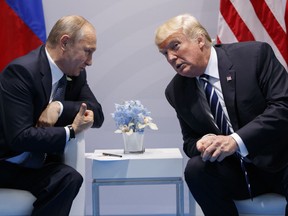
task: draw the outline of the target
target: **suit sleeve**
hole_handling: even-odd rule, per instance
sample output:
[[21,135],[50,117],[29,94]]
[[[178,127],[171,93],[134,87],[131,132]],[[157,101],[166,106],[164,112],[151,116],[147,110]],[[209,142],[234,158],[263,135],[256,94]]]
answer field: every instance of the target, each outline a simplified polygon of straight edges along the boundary
[[10,150],[21,152],[27,151],[36,152],[63,152],[66,141],[66,135],[64,127],[36,127],[36,123],[41,113],[47,105],[48,101],[46,102],[41,82],[37,79],[23,67],[18,65],[11,65],[4,71],[2,73],[0,77],[1,105],[1,116],[0,118],[1,132],[3,139],[1,142],[1,148],[7,148]]
[[[246,101],[250,106],[244,105],[245,101],[238,102],[243,104],[243,107],[251,107],[252,111],[258,109],[258,115],[256,112],[254,118],[238,130],[236,132],[243,140],[248,150],[249,154],[248,157],[257,165],[272,170],[280,169],[287,164],[287,158],[288,148],[287,144],[288,124],[288,76],[286,71],[275,56],[271,48],[268,44],[264,43],[260,46],[257,58],[257,63],[255,69],[256,73],[250,73],[251,79],[246,81],[247,85],[245,86],[253,86],[255,91],[262,92],[252,101]],[[265,101],[265,106],[260,106],[259,101]],[[253,79],[255,83],[250,83]],[[250,90],[250,95],[254,94]],[[254,75],[256,79],[253,78]]]
[[81,106],[81,103],[86,103],[88,109],[93,111],[94,115],[94,122],[92,126],[94,128],[98,128],[102,126],[104,119],[104,117],[101,105],[96,98],[90,88],[87,82],[86,77],[86,73],[84,70],[79,77],[72,77],[72,81],[68,81],[68,85],[66,89],[66,94],[65,101],[62,101],[64,109],[62,114],[57,123],[60,126],[64,126],[72,123]]
[[[180,124],[183,141],[184,141],[183,146],[183,150],[187,156],[191,158],[192,157],[198,155],[200,155],[200,153],[196,148],[196,143],[201,135],[196,133],[186,122],[184,118],[179,114],[177,110],[180,109],[176,107],[175,97],[176,98],[175,93],[176,95],[175,91],[180,89],[174,86],[175,78],[174,78],[167,87],[165,93],[166,98],[169,103],[175,110],[177,114],[177,118],[178,118]],[[191,117],[192,119],[192,114]]]
[[201,138],[198,137],[202,137],[200,135],[196,135],[195,133],[186,123],[178,114],[177,117],[179,121],[181,129],[183,140],[184,141],[183,145],[183,149],[186,155],[191,158],[192,157],[198,155],[200,155],[200,153],[197,149],[196,146],[197,141]]

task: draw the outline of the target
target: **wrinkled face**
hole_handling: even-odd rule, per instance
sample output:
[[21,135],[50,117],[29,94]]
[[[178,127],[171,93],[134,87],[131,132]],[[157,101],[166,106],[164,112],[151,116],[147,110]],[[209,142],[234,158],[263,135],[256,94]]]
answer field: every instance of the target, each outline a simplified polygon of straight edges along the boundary
[[181,32],[176,32],[167,37],[158,47],[160,52],[165,56],[167,60],[177,73],[183,76],[188,77],[195,77],[201,75],[204,71],[206,66],[205,63],[205,57],[203,51],[203,47],[205,43],[203,42],[203,38],[199,38],[191,40]]
[[96,50],[96,34],[94,29],[90,29],[88,28],[84,30],[84,36],[79,40],[74,43],[69,43],[69,39],[67,44],[62,46],[67,46],[63,55],[64,59],[64,62],[61,69],[63,70],[66,75],[71,76],[79,76],[80,72],[84,70],[86,66],[88,66],[92,65],[92,56],[93,54]]

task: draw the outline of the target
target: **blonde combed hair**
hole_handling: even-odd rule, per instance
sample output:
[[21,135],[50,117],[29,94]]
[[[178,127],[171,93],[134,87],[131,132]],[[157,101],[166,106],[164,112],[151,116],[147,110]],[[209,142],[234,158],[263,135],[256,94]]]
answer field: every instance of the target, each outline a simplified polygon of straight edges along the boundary
[[212,42],[211,38],[205,28],[199,23],[197,19],[189,14],[183,14],[174,17],[170,19],[156,29],[155,44],[159,47],[160,44],[168,37],[174,33],[181,31],[186,36],[192,40],[197,38],[199,36],[203,34],[210,47],[212,43]]

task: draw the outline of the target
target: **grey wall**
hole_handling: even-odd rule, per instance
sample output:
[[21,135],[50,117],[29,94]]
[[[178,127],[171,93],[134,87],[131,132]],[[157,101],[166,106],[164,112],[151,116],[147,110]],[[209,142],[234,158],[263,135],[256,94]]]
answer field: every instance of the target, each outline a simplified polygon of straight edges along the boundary
[[[202,24],[206,27],[212,38],[216,37],[219,0],[101,0],[43,0],[47,34],[56,21],[64,15],[77,14],[84,16],[96,26],[97,36],[97,50],[93,58],[93,65],[87,69],[90,87],[103,107],[106,120],[100,129],[90,129],[86,134],[86,152],[91,152],[95,149],[109,148],[123,148],[122,134],[114,134],[115,126],[110,114],[114,111],[114,103],[119,103],[125,100],[138,99],[151,111],[154,121],[159,127],[159,131],[145,130],[145,148],[179,147],[182,151],[182,139],[178,122],[174,112],[167,102],[164,96],[164,90],[167,84],[175,73],[154,45],[154,32],[156,28],[170,17],[184,13],[190,13],[200,20]],[[123,214],[150,213],[159,213],[172,214],[175,210],[174,188],[170,186],[126,186],[124,187],[109,187],[101,189],[101,206],[104,214],[113,214],[117,212],[123,212]],[[91,192],[91,161],[86,160],[86,207],[87,215],[92,215]],[[185,211],[188,212],[187,205],[188,193],[185,185]]]

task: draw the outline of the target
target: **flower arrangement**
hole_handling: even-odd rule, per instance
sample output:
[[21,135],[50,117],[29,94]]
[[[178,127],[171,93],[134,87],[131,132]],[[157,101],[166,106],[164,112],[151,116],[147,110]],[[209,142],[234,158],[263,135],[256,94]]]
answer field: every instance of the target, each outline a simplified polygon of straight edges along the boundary
[[112,114],[112,118],[115,120],[117,129],[114,133],[125,133],[129,135],[133,134],[133,132],[143,133],[146,126],[150,126],[148,127],[153,130],[158,130],[158,128],[156,124],[152,123],[152,119],[150,116],[150,112],[143,106],[139,100],[128,100],[130,101],[126,101],[122,104],[115,104],[116,111]]

